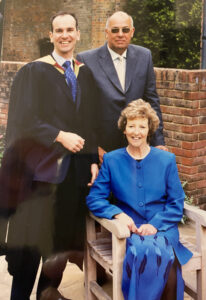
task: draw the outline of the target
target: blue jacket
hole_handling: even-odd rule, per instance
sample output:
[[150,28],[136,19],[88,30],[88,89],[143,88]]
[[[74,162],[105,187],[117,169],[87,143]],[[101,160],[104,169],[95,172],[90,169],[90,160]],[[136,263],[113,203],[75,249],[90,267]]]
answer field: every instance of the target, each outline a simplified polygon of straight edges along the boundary
[[[112,219],[114,215],[123,212],[127,213],[131,217],[137,225],[147,223],[151,224],[166,236],[171,243],[178,259],[181,264],[185,264],[189,260],[192,255],[190,251],[183,246],[179,241],[178,223],[181,219],[183,214],[183,208],[185,195],[179,177],[174,154],[151,147],[151,151],[143,160],[139,162],[134,159],[127,153],[126,148],[122,148],[111,152],[104,155],[104,161],[100,170],[98,177],[93,185],[87,198],[87,204],[90,210],[98,217]],[[109,203],[108,199],[111,191],[117,200],[115,205]]]

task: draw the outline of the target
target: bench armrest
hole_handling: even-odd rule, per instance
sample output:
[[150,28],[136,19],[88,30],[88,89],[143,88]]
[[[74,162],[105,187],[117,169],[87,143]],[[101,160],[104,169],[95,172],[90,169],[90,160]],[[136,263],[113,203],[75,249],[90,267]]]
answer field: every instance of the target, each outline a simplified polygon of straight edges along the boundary
[[100,224],[110,232],[115,235],[118,239],[122,239],[126,238],[130,236],[130,231],[128,227],[127,226],[120,223],[119,220],[115,219],[109,220],[111,219],[99,218],[95,216],[90,212],[89,214],[91,218],[98,222]]
[[206,211],[203,210],[197,207],[190,205],[189,205],[185,203],[184,206],[184,214],[190,219],[197,223],[198,223],[203,226],[206,227]]

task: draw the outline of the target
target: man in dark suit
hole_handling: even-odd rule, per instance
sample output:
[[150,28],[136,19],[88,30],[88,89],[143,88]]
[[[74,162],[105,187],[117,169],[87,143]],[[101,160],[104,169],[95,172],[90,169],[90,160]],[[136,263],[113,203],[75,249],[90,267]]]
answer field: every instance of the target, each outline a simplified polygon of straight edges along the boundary
[[[65,251],[69,252],[82,251],[84,243],[84,221],[86,209],[85,201],[86,187],[92,184],[98,173],[97,158],[97,151],[93,134],[93,109],[94,105],[93,78],[91,71],[84,65],[73,59],[73,53],[76,43],[80,37],[76,16],[67,12],[61,12],[52,17],[50,37],[51,41],[54,45],[54,50],[52,54],[27,64],[17,73],[12,86],[6,137],[7,147],[2,164],[1,175],[1,211],[6,211],[11,215],[7,241],[8,249],[7,257],[9,271],[13,278],[11,294],[11,300],[28,300],[32,290],[41,257],[43,257],[43,261],[51,255],[60,253]],[[41,291],[51,284],[50,279],[42,272],[40,278],[37,293],[37,299],[40,299]],[[61,274],[54,273],[56,289],[61,281],[62,272],[57,271]],[[58,299],[66,299],[57,293]]]
[[100,154],[124,146],[125,142],[120,131],[118,132],[117,123],[121,110],[131,101],[135,99],[141,98],[149,102],[158,114],[160,121],[160,125],[157,131],[151,140],[151,144],[166,150],[164,145],[162,117],[161,114],[159,100],[156,90],[156,85],[151,54],[150,50],[142,47],[130,44],[131,39],[134,33],[133,18],[124,12],[118,11],[108,18],[106,25],[106,33],[107,43],[99,48],[78,54],[77,59],[89,67],[93,74],[96,82],[96,86],[98,95],[96,100],[98,104],[99,119],[98,128],[99,133],[98,135],[99,139],[98,143],[100,147]]

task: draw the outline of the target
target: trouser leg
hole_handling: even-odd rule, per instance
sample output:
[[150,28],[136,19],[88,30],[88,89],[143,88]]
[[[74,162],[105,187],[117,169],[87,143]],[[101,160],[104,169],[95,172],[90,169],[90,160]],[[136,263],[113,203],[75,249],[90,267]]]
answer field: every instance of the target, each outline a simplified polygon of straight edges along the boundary
[[6,238],[7,228],[8,222],[8,218],[2,218],[0,215],[0,255],[5,255],[6,253]]
[[[51,279],[45,275],[43,271],[41,271],[37,288],[36,299],[39,300],[41,298],[42,292],[48,288],[50,285],[51,287]],[[60,281],[59,284],[61,281],[60,279]]]
[[29,300],[33,288],[37,273],[40,261],[40,255],[36,251],[29,249],[21,249],[23,250],[18,250],[12,255],[15,255],[17,259],[20,258],[21,260],[16,271],[13,272],[13,278],[12,282],[11,295],[10,299],[13,300]]

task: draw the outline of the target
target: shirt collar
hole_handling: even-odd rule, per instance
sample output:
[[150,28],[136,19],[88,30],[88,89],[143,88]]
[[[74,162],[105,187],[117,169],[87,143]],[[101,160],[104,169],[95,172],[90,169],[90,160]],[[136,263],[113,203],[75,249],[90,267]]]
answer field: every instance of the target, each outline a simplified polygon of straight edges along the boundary
[[108,52],[109,50],[111,57],[113,61],[118,58],[121,57],[125,58],[126,60],[127,52],[127,48],[122,55],[120,55],[111,49],[108,45],[107,43]]
[[60,66],[64,66],[62,65],[66,62],[64,61],[70,61],[71,63],[71,67],[73,70],[73,58],[67,60],[61,56],[57,54],[55,50],[52,52],[52,55],[53,57]]

